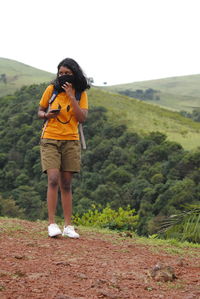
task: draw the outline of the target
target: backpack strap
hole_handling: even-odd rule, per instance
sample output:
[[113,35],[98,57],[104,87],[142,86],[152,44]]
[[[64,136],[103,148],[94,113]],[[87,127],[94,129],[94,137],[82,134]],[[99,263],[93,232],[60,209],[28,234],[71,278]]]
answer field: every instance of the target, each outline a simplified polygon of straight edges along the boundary
[[[46,112],[47,114],[50,110],[51,105],[57,96],[58,95],[58,91],[54,89],[51,97],[49,100],[48,104],[48,108],[47,108]],[[44,133],[48,123],[48,121],[49,120],[45,119],[43,125],[42,135],[41,138],[43,137]]]
[[[79,131],[82,147],[84,149],[86,149],[86,144],[84,135],[83,131],[83,127],[82,123],[79,123]],[[81,98],[81,93],[80,91],[76,91],[75,94],[76,100],[79,102]]]
[[51,97],[49,101],[49,105],[51,105],[57,96],[58,95],[58,91],[54,89],[54,90]]

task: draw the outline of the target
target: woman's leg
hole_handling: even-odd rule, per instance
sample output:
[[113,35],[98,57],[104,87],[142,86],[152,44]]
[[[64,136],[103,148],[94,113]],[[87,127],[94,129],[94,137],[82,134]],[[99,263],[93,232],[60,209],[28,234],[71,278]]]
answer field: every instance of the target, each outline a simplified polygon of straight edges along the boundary
[[49,224],[55,223],[55,215],[57,203],[57,199],[59,180],[59,170],[57,169],[49,169],[48,171],[47,169],[48,181],[47,199],[48,209],[48,214]]
[[72,182],[73,174],[72,172],[62,171],[60,173],[60,186],[62,205],[64,214],[65,222],[65,226],[71,225],[72,207],[72,190],[71,186]]

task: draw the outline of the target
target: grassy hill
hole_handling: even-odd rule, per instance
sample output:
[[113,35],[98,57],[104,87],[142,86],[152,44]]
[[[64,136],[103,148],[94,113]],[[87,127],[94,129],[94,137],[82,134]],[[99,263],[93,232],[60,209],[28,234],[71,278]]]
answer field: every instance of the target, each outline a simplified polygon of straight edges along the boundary
[[169,140],[175,141],[180,143],[184,148],[189,150],[196,148],[200,146],[200,140],[199,136],[200,132],[200,124],[182,116],[177,112],[165,109],[158,106],[147,103],[136,99],[95,88],[92,88],[89,92],[89,100],[91,106],[103,106],[108,109],[108,113],[111,118],[112,122],[120,122],[127,125],[130,131],[135,131],[143,135],[153,131],[159,131],[166,134]]
[[[110,91],[117,92],[129,89],[133,91],[139,89],[145,90],[149,88],[160,91],[160,101],[153,101],[157,105],[158,105],[174,110],[184,110],[190,112],[195,108],[200,108],[200,75],[191,75],[189,76],[185,76],[165,78],[166,79],[153,80],[137,82],[130,83],[126,84],[104,87],[105,89]],[[152,101],[147,101],[151,103]]]
[[[200,75],[164,79],[126,84],[107,87],[105,89],[99,88],[92,88],[89,92],[89,100],[90,106],[103,106],[108,109],[108,113],[113,122],[120,122],[126,124],[130,131],[135,131],[143,135],[153,131],[159,131],[165,133],[170,140],[179,142],[185,149],[193,149],[200,146],[200,140],[199,136],[200,130],[200,123],[196,123],[179,115],[179,113],[171,111],[169,109],[186,110],[200,106],[200,96],[198,99],[198,91],[200,95],[200,88],[197,83],[200,79]],[[49,82],[55,75],[29,66],[19,62],[3,58],[0,58],[0,75],[6,74],[7,84],[0,80],[0,96],[11,94],[17,89],[24,85],[30,85],[34,83]],[[120,90],[131,89],[133,90],[141,88],[152,88],[161,91],[161,100],[157,101],[161,106],[165,106],[169,110],[159,107],[157,102],[154,106],[152,101],[146,102],[115,93]],[[188,109],[183,108],[184,102]]]
[[3,95],[11,94],[15,91],[21,87],[25,85],[30,85],[35,83],[37,84],[50,81],[55,77],[55,74],[50,73],[27,65],[16,61],[4,58],[0,58],[0,96],[5,96]]

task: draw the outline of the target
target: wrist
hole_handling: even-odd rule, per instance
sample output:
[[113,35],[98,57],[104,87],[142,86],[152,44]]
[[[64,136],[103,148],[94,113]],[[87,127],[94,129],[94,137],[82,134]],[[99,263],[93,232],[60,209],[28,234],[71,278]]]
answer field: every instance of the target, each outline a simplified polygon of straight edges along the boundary
[[46,112],[44,112],[43,117],[43,119],[47,119]]
[[71,95],[70,98],[70,100],[75,101],[76,101],[76,99],[74,95]]

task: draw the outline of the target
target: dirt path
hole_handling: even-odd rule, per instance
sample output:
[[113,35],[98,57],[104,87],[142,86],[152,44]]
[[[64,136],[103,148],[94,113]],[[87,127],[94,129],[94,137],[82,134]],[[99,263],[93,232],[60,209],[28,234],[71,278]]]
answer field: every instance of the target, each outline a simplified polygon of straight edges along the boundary
[[[171,299],[200,299],[200,258],[199,249],[183,249],[172,247],[154,246],[138,243],[137,239],[123,238],[116,234],[105,234],[88,230],[78,229],[82,237],[78,240],[68,239],[60,237],[52,239],[47,237],[46,223],[34,223],[26,221],[0,218],[0,299],[24,299],[28,298],[49,299],[79,299],[112,298],[116,299],[137,298],[146,299],[150,298]],[[174,268],[177,279],[171,282],[163,282],[155,281],[148,275],[148,271],[158,263],[165,263]]]

